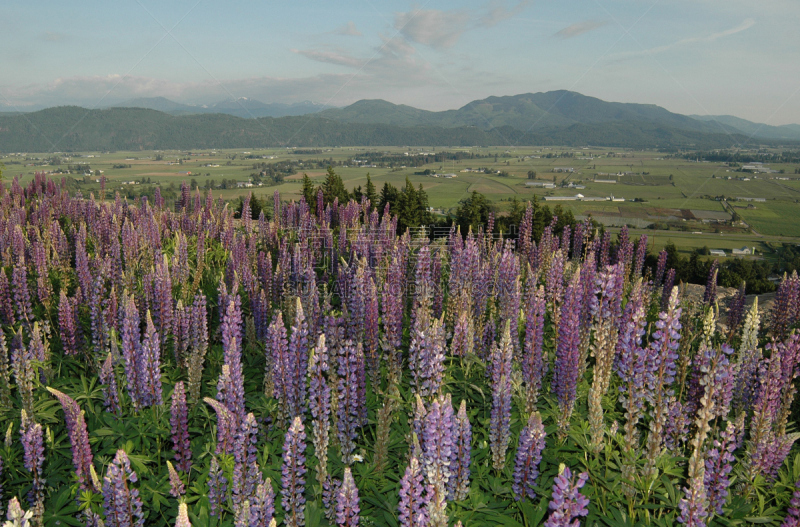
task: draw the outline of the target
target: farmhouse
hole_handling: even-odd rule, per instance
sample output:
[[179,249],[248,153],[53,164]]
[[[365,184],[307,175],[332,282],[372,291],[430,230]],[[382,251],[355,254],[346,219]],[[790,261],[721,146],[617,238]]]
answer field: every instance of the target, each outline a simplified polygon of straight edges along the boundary
[[752,251],[750,247],[745,246],[744,248],[738,249],[734,248],[731,253],[735,256],[739,256],[750,255],[755,253],[755,249],[753,246]]

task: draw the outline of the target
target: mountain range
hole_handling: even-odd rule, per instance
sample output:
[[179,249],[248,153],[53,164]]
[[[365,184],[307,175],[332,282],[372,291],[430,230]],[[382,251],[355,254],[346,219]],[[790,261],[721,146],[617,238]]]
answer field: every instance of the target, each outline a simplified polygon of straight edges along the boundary
[[459,109],[435,112],[378,100],[362,100],[343,108],[333,108],[308,102],[291,105],[269,104],[245,98],[201,106],[186,105],[163,98],[135,99],[109,108],[88,110],[80,107],[56,107],[28,113],[0,113],[0,152],[220,148],[294,146],[517,145],[614,146],[635,148],[690,149],[727,148],[742,146],[783,145],[800,146],[800,125],[768,126],[729,116],[688,116],[674,113],[655,105],[609,102],[564,90],[550,92],[488,98],[471,102]]

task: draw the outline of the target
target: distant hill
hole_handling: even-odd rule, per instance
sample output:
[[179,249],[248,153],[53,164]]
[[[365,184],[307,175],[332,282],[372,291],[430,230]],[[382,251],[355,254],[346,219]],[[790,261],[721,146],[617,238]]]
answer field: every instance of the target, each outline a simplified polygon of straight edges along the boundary
[[727,115],[707,116],[695,115],[691,115],[693,119],[700,120],[706,122],[715,122],[734,129],[748,136],[762,137],[764,138],[784,140],[800,140],[800,125],[796,124],[792,124],[779,126],[774,126],[753,122],[733,116]]
[[608,102],[571,91],[560,90],[551,92],[488,98],[471,102],[456,110],[433,112],[402,105],[397,105],[381,100],[362,100],[344,108],[323,110],[319,115],[344,122],[391,124],[401,126],[411,126],[421,124],[446,127],[473,126],[486,130],[508,126],[520,131],[535,131],[578,124],[590,124],[632,122],[647,123],[683,130],[716,134],[737,131],[732,129],[677,114],[655,105]]
[[151,98],[138,98],[113,105],[114,108],[139,108],[156,110],[173,115],[187,115],[213,113],[232,115],[244,118],[279,117],[316,113],[331,107],[307,101],[292,104],[272,103],[268,104],[257,100],[243,97],[236,99],[227,100],[208,105],[189,105],[175,102],[163,97],[153,97]]
[[[713,133],[673,127],[656,122],[621,120],[535,127],[528,131],[505,125],[489,129],[473,126],[444,127],[424,123],[426,112],[419,110],[422,123],[416,126],[399,126],[395,124],[347,122],[326,118],[325,114],[248,119],[217,113],[205,113],[189,115],[171,115],[156,110],[137,108],[114,108],[91,110],[73,106],[51,108],[31,113],[0,115],[0,152],[22,152],[178,149],[300,146],[386,146],[429,145],[454,146],[522,145],[613,146],[634,148],[703,149],[730,147],[731,139],[744,143],[749,138],[740,134]],[[414,108],[404,107],[399,112],[411,113]]]

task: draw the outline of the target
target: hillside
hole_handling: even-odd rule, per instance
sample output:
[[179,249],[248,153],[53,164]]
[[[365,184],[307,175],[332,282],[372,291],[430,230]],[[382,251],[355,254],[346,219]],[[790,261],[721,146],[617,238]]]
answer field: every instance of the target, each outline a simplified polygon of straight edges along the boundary
[[114,108],[131,108],[152,109],[174,115],[186,115],[216,113],[231,115],[244,118],[278,117],[304,115],[316,113],[329,107],[308,101],[291,104],[273,103],[268,104],[257,100],[244,97],[222,101],[208,105],[190,105],[178,103],[162,97],[132,99],[112,106]]
[[[731,136],[675,128],[651,122],[620,121],[605,123],[584,123],[538,128],[527,132],[507,126],[484,130],[473,126],[445,127],[428,125],[410,126],[342,122],[318,116],[294,116],[275,118],[246,119],[224,114],[202,114],[175,116],[153,110],[129,108],[90,110],[77,107],[57,107],[26,114],[0,115],[0,151],[11,152],[217,148],[293,146],[363,146],[444,145],[461,146],[484,145],[559,145],[578,146],[589,145],[640,148],[719,148],[730,146]],[[744,142],[748,139],[740,134],[735,140]]]
[[771,139],[788,140],[800,141],[800,125],[793,124],[778,126],[774,126],[753,122],[733,116],[727,115],[708,115],[704,116],[698,115],[691,115],[693,119],[709,122],[714,122],[736,129],[742,133],[749,136],[760,137]]

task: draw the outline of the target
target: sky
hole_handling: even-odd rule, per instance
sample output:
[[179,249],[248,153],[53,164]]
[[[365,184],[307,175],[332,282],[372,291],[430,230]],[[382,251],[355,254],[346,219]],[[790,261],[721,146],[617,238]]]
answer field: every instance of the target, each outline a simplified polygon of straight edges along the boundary
[[288,2],[193,0],[131,0],[99,1],[7,0],[0,5],[0,19],[5,21],[0,40],[0,111],[72,104],[91,108],[108,106],[134,98],[162,96],[181,103],[207,104],[246,96],[267,103],[313,102],[341,107],[362,99],[380,99],[430,110],[452,109],[486,97],[565,89],[611,101],[655,104],[682,114],[716,115],[727,114],[773,125],[800,123],[800,33],[796,28],[800,7],[798,0],[501,0],[437,1],[355,0],[349,3],[311,0]]

